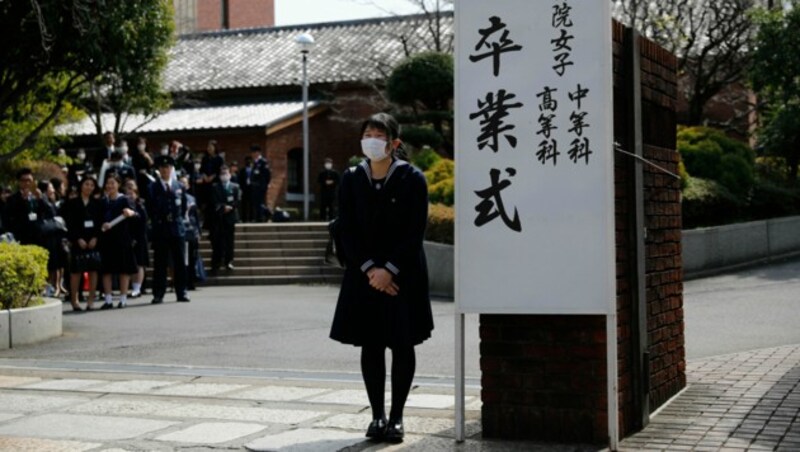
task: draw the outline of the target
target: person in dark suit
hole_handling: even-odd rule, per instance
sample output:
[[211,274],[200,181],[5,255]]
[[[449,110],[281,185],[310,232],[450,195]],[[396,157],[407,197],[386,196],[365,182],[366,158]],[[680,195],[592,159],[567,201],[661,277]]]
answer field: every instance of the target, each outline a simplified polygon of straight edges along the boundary
[[42,194],[36,187],[32,170],[28,168],[23,168],[17,172],[17,178],[19,190],[9,197],[7,202],[3,224],[5,229],[12,233],[17,241],[25,245],[42,245],[40,238],[40,232],[42,224],[47,212],[47,207],[42,199]]
[[177,180],[171,180],[175,160],[169,156],[161,156],[156,161],[159,177],[155,182],[151,183],[150,188],[149,214],[152,226],[152,245],[154,252],[153,305],[162,303],[166,291],[167,269],[170,258],[173,265],[173,276],[176,296],[178,302],[190,302],[187,292],[185,252],[185,227],[183,219],[186,215],[187,201],[185,190]]
[[237,183],[239,184],[242,196],[241,201],[240,217],[242,222],[247,223],[256,217],[251,207],[252,190],[251,189],[251,177],[253,168],[251,156],[247,156],[244,160],[244,166],[239,170]]
[[[345,271],[330,333],[331,339],[361,347],[361,369],[374,417],[366,433],[369,438],[400,442],[404,435],[402,420],[404,406],[411,387],[415,370],[415,346],[432,336],[433,320],[428,287],[428,277],[423,241],[427,220],[428,199],[425,176],[418,169],[394,156],[400,144],[398,122],[388,114],[380,113],[370,117],[362,125],[361,141],[362,151],[367,157],[362,163],[344,172],[339,194],[340,241],[345,262]],[[391,409],[387,425],[384,408],[385,348],[392,349],[391,394]]]
[[154,161],[150,153],[147,148],[147,142],[145,137],[139,136],[137,140],[137,145],[136,150],[131,157],[131,164],[136,174],[136,186],[142,188],[142,198],[146,200],[149,195],[146,189],[154,179],[150,174],[154,164]]
[[103,148],[99,150],[95,153],[93,165],[95,169],[99,171],[102,166],[104,161],[108,160],[111,156],[111,154],[115,149],[115,144],[116,140],[114,134],[110,131],[106,131],[103,135]]
[[266,220],[265,211],[266,213],[266,195],[271,179],[271,172],[267,161],[263,156],[261,152],[261,147],[257,145],[252,145],[250,149],[253,162],[253,168],[251,174],[251,206],[255,213],[255,222],[262,222]]
[[324,221],[332,220],[335,216],[333,205],[335,200],[336,191],[338,187],[340,177],[338,172],[333,169],[333,164],[332,159],[326,157],[324,164],[324,169],[318,176],[318,181],[320,193],[320,219]]
[[125,163],[123,157],[123,153],[116,150],[111,153],[110,159],[104,163],[100,171],[100,180],[101,186],[105,187],[105,182],[109,175],[116,174],[118,178],[123,184],[128,180],[136,180],[136,173],[133,167]]
[[64,207],[64,217],[71,246],[70,285],[70,301],[74,311],[81,311],[79,303],[80,281],[83,273],[88,273],[89,279],[89,292],[86,311],[92,311],[95,298],[98,275],[101,265],[101,258],[98,247],[104,215],[102,202],[94,196],[98,193],[96,180],[91,176],[85,176],[80,183],[80,190],[78,196],[67,201]]
[[221,260],[228,270],[233,270],[234,237],[235,225],[238,221],[238,213],[241,196],[239,185],[230,181],[231,175],[228,166],[223,166],[220,171],[219,182],[213,186],[212,195],[216,226],[214,238],[211,267],[212,274],[216,274]]

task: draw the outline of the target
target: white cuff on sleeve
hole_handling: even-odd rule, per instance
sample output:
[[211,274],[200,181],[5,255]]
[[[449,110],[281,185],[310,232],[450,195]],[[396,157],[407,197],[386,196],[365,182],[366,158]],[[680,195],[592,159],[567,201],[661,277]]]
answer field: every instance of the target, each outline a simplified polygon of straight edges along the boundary
[[390,262],[386,262],[385,267],[395,275],[399,275],[400,270],[394,265]]
[[362,272],[365,272],[375,265],[374,261],[370,259],[370,260],[367,261],[360,267]]

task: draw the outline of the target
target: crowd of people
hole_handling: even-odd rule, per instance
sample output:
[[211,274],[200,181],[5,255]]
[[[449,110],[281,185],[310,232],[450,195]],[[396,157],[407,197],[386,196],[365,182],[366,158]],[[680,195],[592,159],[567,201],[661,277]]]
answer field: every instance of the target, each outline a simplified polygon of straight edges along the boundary
[[[217,273],[220,266],[233,271],[235,224],[240,221],[266,221],[268,211],[265,200],[271,176],[269,165],[258,145],[251,146],[249,156],[240,170],[233,161],[230,167],[212,139],[202,154],[195,153],[177,141],[161,145],[157,152],[150,152],[145,137],[138,137],[135,152],[129,152],[126,140],[118,143],[113,133],[107,132],[103,136],[104,146],[90,162],[83,149],[78,150],[63,179],[36,181],[32,169],[24,168],[16,172],[17,190],[3,189],[0,198],[0,233],[8,240],[41,246],[49,250],[47,295],[67,298],[75,311],[94,311],[98,286],[102,296],[100,309],[113,309],[113,291],[118,291],[116,308],[126,308],[128,297],[140,297],[144,292],[145,269],[150,266],[150,248],[153,252],[152,304],[162,304],[167,287],[167,274],[171,274],[177,301],[190,302],[188,294],[204,277],[205,271],[199,253],[199,241],[204,230],[212,243],[211,275]],[[82,298],[87,302],[84,309],[79,302]]]

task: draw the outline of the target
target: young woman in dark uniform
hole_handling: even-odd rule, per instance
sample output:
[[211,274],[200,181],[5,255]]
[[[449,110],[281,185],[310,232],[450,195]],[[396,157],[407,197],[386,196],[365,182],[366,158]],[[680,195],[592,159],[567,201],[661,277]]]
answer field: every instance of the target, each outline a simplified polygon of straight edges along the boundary
[[[372,410],[373,419],[368,428],[366,437],[400,443],[404,434],[402,420],[404,407],[415,372],[415,347],[431,336],[433,322],[428,287],[428,278],[423,242],[428,207],[427,188],[424,176],[418,169],[394,156],[400,143],[398,122],[388,114],[378,113],[364,122],[361,129],[362,151],[368,157],[361,164],[347,170],[343,175],[339,193],[341,241],[346,267],[330,335],[333,340],[361,347],[361,368]],[[392,367],[391,371],[392,401],[388,421],[384,412],[385,348],[392,349]]]
[[[127,297],[130,275],[137,272],[137,266],[133,244],[134,240],[131,222],[127,219],[136,215],[133,201],[119,192],[121,181],[114,172],[106,177],[105,188],[106,196],[102,199],[103,215],[102,234],[100,244],[104,299],[104,303],[100,309],[112,309],[112,284],[114,275],[118,275],[120,296],[117,308],[124,308],[127,304]],[[119,223],[112,227],[111,222],[121,215],[126,218]]]
[[83,273],[89,273],[89,291],[86,308],[87,312],[93,310],[93,304],[96,296],[97,276],[101,263],[98,245],[103,212],[100,200],[96,199],[97,183],[95,179],[87,176],[80,183],[80,191],[78,196],[67,201],[64,207],[64,214],[71,246],[70,285],[71,292],[70,299],[74,311],[81,311],[78,299],[80,278]]

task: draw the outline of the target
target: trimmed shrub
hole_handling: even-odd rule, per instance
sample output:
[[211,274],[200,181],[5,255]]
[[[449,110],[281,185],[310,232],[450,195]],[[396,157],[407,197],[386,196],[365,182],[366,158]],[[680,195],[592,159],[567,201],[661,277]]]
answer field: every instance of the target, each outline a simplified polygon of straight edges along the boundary
[[428,218],[428,223],[425,236],[425,239],[434,242],[449,244],[454,244],[454,208],[440,204],[435,204],[431,203],[429,207]]
[[428,184],[428,192],[430,203],[439,203],[451,206],[454,204],[454,164],[453,160],[447,159],[441,159],[432,165],[425,174]]
[[0,303],[3,309],[10,309],[26,307],[41,304],[41,295],[46,285],[48,252],[43,248],[33,245],[22,245],[14,243],[0,243]]
[[754,183],[755,154],[749,147],[738,141],[728,137],[718,130],[706,127],[688,127],[679,129],[677,139],[677,146],[688,173],[694,177],[716,181],[723,185],[743,203],[749,195]]
[[439,154],[430,147],[425,146],[418,151],[414,152],[411,157],[411,163],[422,171],[426,171],[434,164],[443,159]]
[[793,188],[781,187],[767,181],[758,181],[754,187],[749,207],[749,213],[752,220],[757,220],[796,215],[800,214],[800,190]]
[[425,126],[409,126],[403,127],[402,136],[402,141],[416,148],[430,147],[433,148],[439,148],[444,141],[442,135],[431,127]]
[[741,219],[742,202],[724,186],[716,181],[701,178],[689,177],[686,188],[683,192],[682,203],[683,229],[708,226],[713,226],[737,222]]

